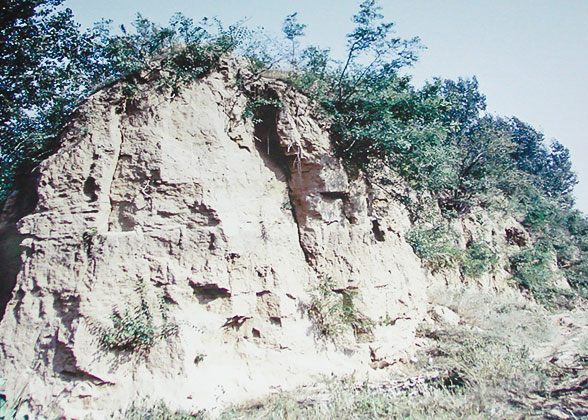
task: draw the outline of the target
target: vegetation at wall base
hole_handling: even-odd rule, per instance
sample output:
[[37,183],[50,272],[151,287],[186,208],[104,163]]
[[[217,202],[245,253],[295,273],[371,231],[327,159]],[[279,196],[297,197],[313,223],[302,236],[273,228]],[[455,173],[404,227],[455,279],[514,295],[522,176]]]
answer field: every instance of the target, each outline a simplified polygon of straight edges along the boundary
[[[433,294],[434,304],[457,308],[461,320],[458,325],[447,325],[440,323],[424,323],[420,328],[421,348],[405,369],[396,374],[392,373],[382,382],[369,382],[360,377],[332,379],[293,391],[279,393],[244,405],[231,407],[220,414],[219,419],[330,419],[334,418],[357,419],[412,419],[416,420],[501,419],[584,418],[588,414],[587,395],[582,374],[584,355],[588,348],[574,347],[567,349],[568,355],[565,362],[549,356],[541,357],[534,353],[541,347],[553,345],[572,331],[581,334],[578,323],[586,324],[581,313],[561,312],[555,316],[539,305],[519,300],[508,294],[486,294],[477,289],[457,289]],[[559,317],[564,317],[570,323],[568,332],[555,329]]]
[[152,403],[148,401],[142,401],[140,402],[133,402],[125,412],[119,415],[113,415],[111,418],[123,420],[202,420],[205,418],[203,412],[192,413],[181,411],[175,411],[168,408],[163,401]]

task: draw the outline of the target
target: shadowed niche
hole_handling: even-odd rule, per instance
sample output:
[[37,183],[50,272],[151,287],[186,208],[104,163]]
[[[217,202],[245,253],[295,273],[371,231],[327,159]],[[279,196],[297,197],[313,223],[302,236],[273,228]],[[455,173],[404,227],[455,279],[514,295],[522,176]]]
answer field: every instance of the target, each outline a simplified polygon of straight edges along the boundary
[[[284,181],[288,179],[290,175],[290,169],[293,158],[286,155],[281,147],[277,127],[279,108],[275,105],[270,103],[259,106],[255,111],[255,124],[254,135],[256,139],[256,147],[263,159],[267,167],[274,172],[277,178]],[[270,89],[263,95],[270,99],[276,101],[279,99],[277,94]]]
[[31,176],[18,178],[15,187],[15,192],[11,195],[2,203],[0,203],[0,321],[3,317],[8,303],[12,297],[16,281],[17,276],[21,268],[21,261],[20,256],[22,249],[20,246],[23,236],[19,234],[17,227],[17,223],[20,219],[29,214],[34,210],[38,200],[35,190],[35,183]]

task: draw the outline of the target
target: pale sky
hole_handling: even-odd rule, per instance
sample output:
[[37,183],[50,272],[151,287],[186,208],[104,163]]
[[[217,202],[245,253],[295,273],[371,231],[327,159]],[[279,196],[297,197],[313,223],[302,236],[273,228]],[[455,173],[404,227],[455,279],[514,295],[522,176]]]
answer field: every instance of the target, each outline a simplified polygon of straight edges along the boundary
[[[585,148],[588,140],[588,92],[588,0],[381,0],[386,20],[395,22],[398,35],[407,38],[419,36],[427,49],[421,52],[419,62],[409,71],[416,86],[434,77],[452,78],[477,76],[481,90],[487,97],[488,111],[496,115],[515,116],[543,132],[548,140],[555,138],[570,149],[574,168],[581,182],[576,188],[577,207],[588,214],[588,165]],[[77,21],[86,26],[102,18],[110,18],[117,24],[129,24],[138,12],[157,23],[166,23],[172,14],[179,11],[197,21],[203,17],[217,17],[227,25],[248,17],[247,25],[253,27],[261,26],[279,35],[282,21],[288,13],[298,12],[298,21],[307,24],[305,42],[331,48],[335,57],[344,55],[345,35],[353,26],[350,18],[356,11],[360,0],[302,0],[294,1],[272,0],[66,0],[65,5],[73,10]]]

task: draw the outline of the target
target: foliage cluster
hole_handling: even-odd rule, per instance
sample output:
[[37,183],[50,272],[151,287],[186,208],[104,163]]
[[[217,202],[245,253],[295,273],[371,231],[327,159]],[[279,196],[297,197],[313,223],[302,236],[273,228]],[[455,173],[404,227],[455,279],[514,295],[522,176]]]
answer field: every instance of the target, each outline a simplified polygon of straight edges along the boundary
[[309,306],[308,311],[316,327],[318,328],[319,334],[327,338],[335,340],[347,331],[352,331],[356,337],[360,340],[370,336],[372,332],[373,323],[358,311],[354,304],[354,291],[350,290],[335,290],[335,286],[331,278],[323,278],[313,293],[312,299]]
[[137,288],[137,294],[140,298],[140,303],[134,306],[128,305],[122,311],[114,307],[111,318],[112,326],[105,326],[97,324],[92,325],[92,328],[98,337],[100,345],[107,350],[146,353],[156,344],[157,340],[167,338],[177,334],[178,326],[167,321],[166,309],[163,302],[160,304],[159,311],[161,312],[162,324],[159,326],[154,318],[153,309],[149,303],[145,293],[144,286],[140,285]]
[[483,273],[492,271],[498,263],[498,256],[490,243],[478,240],[472,240],[467,243],[465,249],[460,249],[457,244],[458,238],[456,233],[446,224],[439,224],[432,226],[417,226],[407,233],[406,240],[412,247],[417,256],[434,272],[448,268],[458,268],[464,276],[474,279],[480,277]]
[[471,240],[466,245],[466,249],[461,252],[460,259],[460,264],[461,272],[466,276],[473,278],[477,278],[485,273],[492,272],[496,267],[498,263],[498,256],[490,244],[484,241],[479,241]]
[[[348,55],[343,62],[332,61],[328,51],[312,46],[302,51],[291,74],[291,82],[315,101],[332,122],[331,129],[335,149],[352,171],[363,171],[376,180],[383,165],[405,180],[413,189],[429,194],[446,219],[462,216],[477,207],[507,211],[515,214],[537,240],[536,252],[554,251],[559,266],[576,291],[585,294],[588,256],[587,218],[573,208],[573,188],[576,183],[568,150],[555,140],[548,146],[542,134],[515,117],[507,118],[487,115],[484,95],[480,92],[476,78],[452,80],[435,79],[418,90],[402,72],[417,59],[419,39],[401,39],[394,36],[393,23],[385,23],[375,0],[364,0],[354,18],[356,28],[347,35]],[[451,245],[451,237],[435,230],[413,232],[407,239],[434,270],[459,262],[465,275],[476,276],[496,263],[489,247],[473,244],[459,257]],[[519,261],[513,265],[515,276],[523,288],[529,281],[529,273]],[[550,277],[537,274],[533,281],[536,290],[549,288]]]
[[417,256],[422,259],[433,272],[441,270],[445,268],[455,267],[457,258],[459,254],[459,250],[456,245],[456,235],[448,226],[442,225],[438,225],[433,227],[420,226],[413,229],[406,235],[406,240],[412,247]]
[[553,260],[554,251],[552,246],[548,243],[544,242],[540,242],[524,248],[518,253],[510,258],[511,265],[513,272],[521,287],[530,291],[534,294],[543,288],[545,282],[550,280],[553,275],[551,264]]

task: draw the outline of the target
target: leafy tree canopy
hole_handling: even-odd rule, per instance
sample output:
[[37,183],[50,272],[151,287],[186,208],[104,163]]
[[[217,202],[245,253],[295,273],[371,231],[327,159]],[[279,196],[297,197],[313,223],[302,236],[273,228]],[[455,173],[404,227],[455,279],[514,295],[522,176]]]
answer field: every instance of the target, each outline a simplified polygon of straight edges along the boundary
[[94,74],[86,65],[85,57],[91,55],[92,46],[78,28],[69,9],[57,11],[57,7],[63,0],[12,0],[2,5],[0,36],[0,201],[8,194],[16,174],[29,168],[45,156],[53,139],[55,128],[61,125]]

